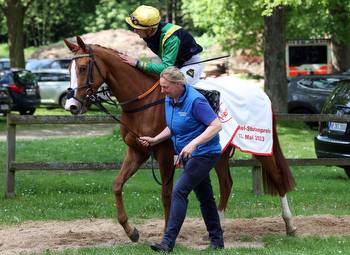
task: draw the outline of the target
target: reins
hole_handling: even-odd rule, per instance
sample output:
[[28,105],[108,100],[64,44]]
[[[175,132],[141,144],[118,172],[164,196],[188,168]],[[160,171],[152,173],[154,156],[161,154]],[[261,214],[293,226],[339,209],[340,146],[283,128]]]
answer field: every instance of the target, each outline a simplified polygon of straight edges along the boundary
[[[92,103],[97,106],[99,110],[105,113],[122,125],[132,134],[138,139],[141,137],[118,117],[111,113],[101,102],[104,101],[114,105],[117,107],[117,104],[107,95],[108,98],[112,103],[102,99],[96,94],[105,92],[106,90],[94,93],[92,86],[94,84],[93,69],[94,64],[102,78],[103,82],[105,82],[105,78],[102,73],[98,65],[95,60],[91,47],[88,47],[89,54],[82,54],[74,56],[72,60],[85,57],[91,58],[91,61],[89,61],[88,70],[88,76],[86,80],[86,84],[81,87],[75,89],[77,90],[86,88],[87,95],[87,99]],[[130,100],[125,101],[118,104],[122,106],[129,104],[143,99],[150,94],[159,86],[160,82],[158,79],[147,91],[136,97]],[[164,98],[160,99],[144,105],[138,108],[130,110],[123,110],[124,113],[132,113],[139,112],[159,104],[164,103]],[[152,175],[154,179],[159,185],[163,185],[161,181],[159,181],[155,174],[154,165],[154,152],[152,148],[150,150]],[[74,96],[74,89],[70,88],[67,91],[67,99],[72,98],[76,100],[82,105],[84,105],[84,102]],[[172,173],[170,177],[166,182],[165,185],[168,185],[173,179],[175,171],[176,164],[174,164]],[[91,92],[91,94],[88,93]]]

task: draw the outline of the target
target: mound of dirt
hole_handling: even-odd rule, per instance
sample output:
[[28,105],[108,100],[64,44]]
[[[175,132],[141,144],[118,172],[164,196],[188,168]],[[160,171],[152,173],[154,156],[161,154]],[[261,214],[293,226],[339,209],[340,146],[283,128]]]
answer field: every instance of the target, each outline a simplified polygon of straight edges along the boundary
[[[148,49],[144,41],[136,34],[130,31],[123,29],[111,29],[93,33],[88,33],[81,36],[85,43],[92,44],[98,44],[102,46],[114,49],[128,54],[135,57],[143,57],[152,58],[156,56],[152,51]],[[72,54],[65,45],[62,43],[46,48],[44,48],[35,52],[31,55],[31,58],[68,58],[72,56]],[[75,43],[75,38],[71,37],[67,39]]]
[[[42,252],[46,250],[61,250],[69,248],[89,247],[121,245],[132,245],[131,241],[126,236],[123,229],[120,225],[109,219],[86,219],[88,220],[65,221],[35,221],[27,222],[14,226],[0,226],[0,254],[5,255],[10,255],[22,253]],[[260,248],[264,247],[263,237],[271,234],[285,236],[285,230],[284,223],[281,217],[267,217],[265,218],[243,219],[226,219],[223,224],[225,241],[225,247],[239,247]],[[309,236],[317,236],[321,237],[334,236],[350,236],[350,216],[343,216],[339,217],[328,215],[320,216],[299,216],[294,218],[294,222],[298,229],[296,235],[300,237]],[[185,246],[200,249],[206,248],[208,244],[202,237],[206,236],[206,231],[204,223],[201,219],[187,219],[184,224],[178,238],[177,243]],[[162,236],[164,220],[154,219],[141,224],[136,225],[140,233],[140,238],[139,242],[147,244],[151,242],[155,242],[160,240]]]
[[[114,49],[125,53],[136,58],[143,58],[150,59],[157,62],[159,58],[147,47],[145,42],[136,34],[128,30],[122,29],[111,29],[92,33],[88,33],[81,36],[85,43],[92,44],[98,44],[102,46]],[[239,54],[238,55],[219,60],[206,62],[203,66],[205,75],[206,77],[210,76],[215,77],[225,74],[245,73],[248,74],[262,76],[263,74],[263,62],[261,57],[256,57]],[[72,56],[72,54],[63,42],[58,43],[49,47],[45,47],[33,53],[29,58],[36,58],[40,59],[45,58],[68,58]],[[222,52],[222,48],[218,45],[213,45],[208,49],[204,49],[203,55],[204,55],[206,59],[224,55]],[[75,38],[73,37],[67,39],[75,43]]]

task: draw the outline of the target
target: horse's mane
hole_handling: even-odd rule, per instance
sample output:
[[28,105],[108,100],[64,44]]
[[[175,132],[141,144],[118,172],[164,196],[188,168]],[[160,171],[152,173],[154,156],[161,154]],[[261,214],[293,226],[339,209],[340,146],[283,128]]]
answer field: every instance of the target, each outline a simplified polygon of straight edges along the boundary
[[[95,46],[99,48],[101,48],[107,51],[111,51],[112,52],[116,55],[122,54],[123,53],[119,51],[108,47],[102,46],[98,44],[92,44],[88,46]],[[154,79],[159,79],[159,75],[157,74],[146,72],[141,71],[143,70],[138,70],[141,72],[147,76],[148,76]]]
[[97,44],[92,44],[88,46],[96,46],[103,49],[114,52],[115,54],[119,54],[123,53],[119,51],[111,48],[107,47]]

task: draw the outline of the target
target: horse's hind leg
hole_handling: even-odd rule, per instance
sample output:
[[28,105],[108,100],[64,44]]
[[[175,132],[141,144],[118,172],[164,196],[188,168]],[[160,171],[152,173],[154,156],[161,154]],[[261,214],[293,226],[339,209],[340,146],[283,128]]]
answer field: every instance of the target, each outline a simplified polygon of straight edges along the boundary
[[224,217],[224,212],[227,206],[228,200],[230,196],[231,191],[233,182],[232,179],[230,172],[229,163],[229,156],[231,149],[231,147],[225,150],[220,159],[217,163],[215,167],[216,172],[218,177],[220,193],[220,200],[218,206],[218,211],[220,219],[220,221],[222,221]]
[[296,233],[297,228],[293,225],[292,221],[292,217],[287,198],[287,197],[286,193],[284,196],[280,196],[281,205],[282,209],[282,217],[285,223],[286,227],[286,231],[287,235],[294,236]]
[[124,208],[123,201],[122,192],[123,186],[132,175],[136,172],[143,162],[145,162],[149,156],[140,154],[133,150],[132,148],[128,147],[127,153],[122,165],[120,172],[116,178],[113,185],[113,191],[115,195],[118,218],[119,223],[121,224],[129,238],[134,242],[137,242],[139,238],[139,233],[137,229],[130,226],[128,222],[128,218]]
[[291,235],[291,236],[295,235],[297,228],[293,225],[292,220],[292,215],[289,206],[286,193],[287,193],[285,185],[282,171],[278,168],[274,157],[270,156],[255,156],[262,164],[264,170],[271,180],[267,185],[276,189],[280,197],[281,206],[282,212],[282,217],[285,223],[287,235]]

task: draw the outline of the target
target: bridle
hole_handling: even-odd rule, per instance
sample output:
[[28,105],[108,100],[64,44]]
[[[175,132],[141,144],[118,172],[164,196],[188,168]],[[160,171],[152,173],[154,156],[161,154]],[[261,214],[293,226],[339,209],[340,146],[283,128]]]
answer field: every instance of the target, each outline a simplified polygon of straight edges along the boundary
[[[96,102],[100,100],[97,95],[99,92],[94,92],[92,86],[94,83],[93,67],[96,66],[99,74],[102,78],[102,83],[106,81],[106,79],[102,73],[100,69],[90,46],[87,46],[88,52],[89,53],[76,55],[71,58],[72,61],[76,59],[88,57],[90,59],[87,70],[88,74],[87,75],[86,81],[84,86],[75,88],[76,89],[70,88],[67,89],[67,99],[73,98],[79,102],[82,106],[86,102],[90,102],[96,104]],[[140,95],[136,96],[136,97],[119,103],[125,113],[133,113],[138,112],[159,104],[164,103],[164,98],[160,99],[144,105],[140,107],[129,110],[123,109],[126,105],[136,102],[143,99],[154,91],[159,85],[159,79],[148,90]],[[76,90],[80,89],[86,89],[86,97],[84,101],[81,100],[74,96]],[[102,93],[105,91],[100,92]]]
[[[93,68],[95,65],[99,74],[102,78],[102,83],[106,81],[106,80],[100,69],[90,46],[87,46],[88,52],[89,53],[76,55],[71,58],[72,62],[76,59],[83,58],[87,57],[90,58],[87,70],[87,78],[84,86],[75,88],[71,88],[71,87],[67,89],[67,99],[73,98],[79,102],[83,106],[86,102],[90,102],[97,106],[101,111],[109,115],[115,120],[122,125],[131,133],[137,138],[141,137],[127,125],[118,117],[114,115],[107,109],[102,105],[102,99],[96,94],[99,92],[94,92],[92,86],[94,82]],[[124,106],[138,101],[143,99],[154,91],[159,85],[159,80],[154,83],[150,89],[134,98],[119,103],[120,106]],[[164,103],[164,98],[160,99],[144,105],[136,109],[128,110],[123,109],[123,113],[133,113],[141,111],[159,104]],[[86,97],[84,101],[81,100],[74,96],[76,90],[80,89],[86,89]],[[153,162],[154,154],[153,156],[153,151],[151,148],[152,173],[155,180],[159,185],[163,185],[157,178],[154,171]],[[172,174],[165,184],[167,185],[173,180],[176,164],[174,166]],[[109,99],[117,106],[115,102],[110,98]]]
[[[96,99],[96,93],[94,93],[92,86],[94,83],[93,67],[96,66],[97,69],[99,74],[102,78],[103,83],[105,80],[105,78],[100,69],[96,61],[93,53],[91,47],[88,46],[88,52],[89,53],[76,55],[71,58],[71,61],[74,61],[76,59],[83,58],[87,57],[90,58],[87,70],[88,74],[87,75],[86,81],[84,86],[75,88],[71,88],[71,87],[67,89],[67,99],[73,98],[78,101],[82,106],[86,102],[94,102]],[[78,98],[74,96],[75,92],[75,90],[79,90],[80,89],[86,89],[86,96],[87,94],[85,101],[83,101]]]

